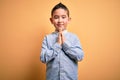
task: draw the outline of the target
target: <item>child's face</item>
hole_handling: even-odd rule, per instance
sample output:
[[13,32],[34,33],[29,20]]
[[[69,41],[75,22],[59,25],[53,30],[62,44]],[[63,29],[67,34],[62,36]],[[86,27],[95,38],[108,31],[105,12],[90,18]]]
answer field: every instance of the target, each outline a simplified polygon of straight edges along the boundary
[[67,14],[67,11],[61,8],[57,9],[53,12],[52,18],[51,16],[50,20],[51,22],[55,27],[56,31],[58,31],[63,30],[61,31],[66,30],[67,26],[68,22],[69,24],[70,19]]

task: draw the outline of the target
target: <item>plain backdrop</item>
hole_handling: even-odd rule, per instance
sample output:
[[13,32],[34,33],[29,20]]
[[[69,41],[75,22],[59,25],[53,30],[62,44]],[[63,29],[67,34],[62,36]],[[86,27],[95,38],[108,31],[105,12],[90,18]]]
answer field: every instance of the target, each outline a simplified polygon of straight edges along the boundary
[[72,32],[78,35],[79,38],[83,48],[85,56],[84,57],[83,61],[79,62],[79,71],[78,69],[79,80],[120,80],[120,0],[0,0],[0,80],[45,80],[46,69],[45,64],[41,63],[39,58],[40,54],[43,37],[48,34],[54,31],[54,29],[53,25],[52,25],[49,20],[52,7],[61,1],[64,4],[69,8],[70,12],[70,17],[72,18],[70,23],[68,26],[68,31]]

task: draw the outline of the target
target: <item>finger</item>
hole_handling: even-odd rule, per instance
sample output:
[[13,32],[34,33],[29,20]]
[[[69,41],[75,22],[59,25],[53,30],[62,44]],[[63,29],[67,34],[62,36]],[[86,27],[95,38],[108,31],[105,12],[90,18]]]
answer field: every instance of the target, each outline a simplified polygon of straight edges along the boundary
[[66,42],[65,41],[65,38],[63,34],[61,36],[62,43]]
[[61,35],[59,33],[58,37],[58,41],[57,42],[61,45],[62,44]]

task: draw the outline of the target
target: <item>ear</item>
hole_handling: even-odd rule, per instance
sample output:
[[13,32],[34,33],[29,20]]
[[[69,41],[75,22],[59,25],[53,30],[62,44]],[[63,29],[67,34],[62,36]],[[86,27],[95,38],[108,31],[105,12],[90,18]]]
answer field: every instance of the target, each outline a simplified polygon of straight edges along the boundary
[[53,25],[53,21],[52,18],[50,18],[50,21]]
[[72,21],[71,20],[70,16],[68,19],[68,22]]
[[69,21],[71,21],[71,17],[69,17]]

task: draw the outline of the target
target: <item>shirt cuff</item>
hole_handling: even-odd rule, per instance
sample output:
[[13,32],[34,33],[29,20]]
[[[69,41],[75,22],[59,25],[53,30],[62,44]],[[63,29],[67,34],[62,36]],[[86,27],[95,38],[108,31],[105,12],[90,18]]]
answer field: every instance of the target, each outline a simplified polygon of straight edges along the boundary
[[53,46],[53,48],[55,51],[55,52],[59,53],[61,51],[62,47],[62,46],[57,43],[56,42]]
[[63,50],[65,51],[69,50],[70,46],[70,43],[66,41],[66,43],[65,41],[62,45]]

